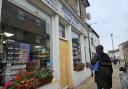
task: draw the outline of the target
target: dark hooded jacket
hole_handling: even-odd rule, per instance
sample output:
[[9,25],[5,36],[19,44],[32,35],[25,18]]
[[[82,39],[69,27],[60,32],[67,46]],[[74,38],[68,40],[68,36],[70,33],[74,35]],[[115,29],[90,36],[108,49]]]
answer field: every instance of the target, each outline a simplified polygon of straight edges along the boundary
[[100,54],[95,54],[95,55],[91,61],[92,65],[94,65],[98,60],[99,62],[99,70],[97,71],[95,71],[95,82],[100,86],[103,88],[112,88],[112,75],[113,71],[111,61],[108,55],[104,53],[98,53]]

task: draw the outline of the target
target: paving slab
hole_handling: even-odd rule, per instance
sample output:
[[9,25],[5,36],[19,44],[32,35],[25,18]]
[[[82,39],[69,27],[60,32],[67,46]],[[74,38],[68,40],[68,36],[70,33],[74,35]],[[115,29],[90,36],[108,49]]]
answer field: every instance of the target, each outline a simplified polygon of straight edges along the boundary
[[[113,67],[113,85],[112,89],[122,89],[121,86],[119,75],[121,72],[119,70],[120,65],[115,66],[114,64]],[[87,81],[82,84],[77,88],[75,89],[97,89],[96,86],[95,81],[94,83],[94,78],[92,77],[90,77]]]

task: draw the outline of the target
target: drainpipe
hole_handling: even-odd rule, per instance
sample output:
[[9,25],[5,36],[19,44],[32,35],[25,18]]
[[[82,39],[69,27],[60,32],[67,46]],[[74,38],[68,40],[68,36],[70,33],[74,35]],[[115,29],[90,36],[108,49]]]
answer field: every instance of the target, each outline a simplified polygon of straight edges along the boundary
[[90,40],[90,36],[89,35],[90,31],[88,31],[88,38],[89,48],[90,60],[91,62],[91,51]]

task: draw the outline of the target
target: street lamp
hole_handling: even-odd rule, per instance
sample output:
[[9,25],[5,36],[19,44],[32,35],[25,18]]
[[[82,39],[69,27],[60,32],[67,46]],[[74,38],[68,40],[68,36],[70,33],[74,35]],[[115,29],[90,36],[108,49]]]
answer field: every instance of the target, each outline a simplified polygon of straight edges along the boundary
[[111,32],[111,37],[113,50],[113,57],[115,61],[115,59],[114,49],[113,38],[113,34]]

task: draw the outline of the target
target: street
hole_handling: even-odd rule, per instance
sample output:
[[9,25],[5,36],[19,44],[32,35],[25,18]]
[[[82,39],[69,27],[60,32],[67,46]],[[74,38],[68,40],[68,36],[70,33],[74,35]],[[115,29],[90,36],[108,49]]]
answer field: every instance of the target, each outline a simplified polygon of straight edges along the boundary
[[[119,71],[119,67],[121,66],[117,65],[118,66],[113,65],[113,85],[112,89],[122,89],[121,86],[120,79],[119,78],[119,74],[122,72]],[[94,81],[94,78],[92,77],[90,77],[87,81],[77,88],[75,89],[96,89],[96,85]]]

